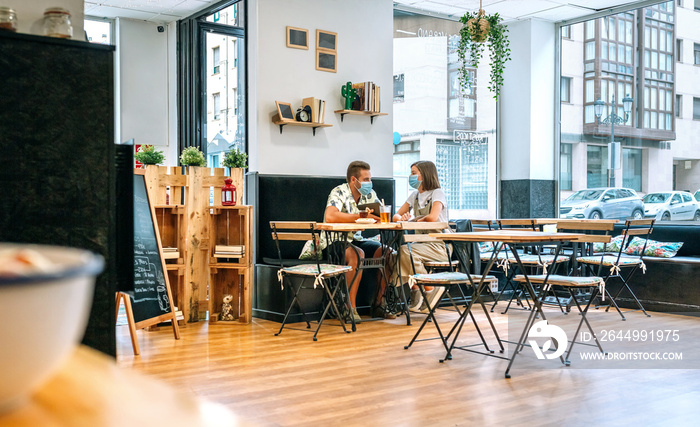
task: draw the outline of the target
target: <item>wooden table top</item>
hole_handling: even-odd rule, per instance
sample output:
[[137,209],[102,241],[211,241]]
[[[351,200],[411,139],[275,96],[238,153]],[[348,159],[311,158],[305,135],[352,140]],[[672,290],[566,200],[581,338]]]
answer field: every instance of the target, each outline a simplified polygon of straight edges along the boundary
[[441,233],[430,233],[430,236],[438,239],[447,240],[477,242],[482,242],[487,241],[509,243],[534,243],[558,241],[574,241],[587,238],[585,234],[577,233],[544,232],[516,229],[505,229],[500,230],[477,232]]
[[355,231],[376,229],[383,230],[429,230],[444,229],[449,227],[448,223],[442,222],[418,222],[402,221],[400,222],[394,222],[384,223],[378,222],[369,224],[367,223],[317,223],[316,228],[320,230],[333,231]]
[[49,426],[97,426],[170,425],[205,426],[216,425],[235,426],[252,425],[242,421],[222,405],[208,402],[149,377],[117,367],[113,359],[88,347],[80,346],[58,372],[33,395],[27,403],[9,412],[0,414],[0,426],[22,427]]

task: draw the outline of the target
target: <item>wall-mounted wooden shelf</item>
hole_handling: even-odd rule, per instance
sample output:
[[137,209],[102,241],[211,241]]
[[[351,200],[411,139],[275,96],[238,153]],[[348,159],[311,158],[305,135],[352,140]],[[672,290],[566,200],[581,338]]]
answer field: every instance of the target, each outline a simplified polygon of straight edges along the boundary
[[280,134],[282,134],[283,128],[286,125],[305,127],[309,127],[313,129],[313,134],[315,137],[315,132],[316,128],[331,127],[333,126],[331,124],[311,122],[301,122],[286,120],[274,120],[273,118],[273,123],[280,126]]
[[369,116],[372,125],[374,117],[388,115],[388,113],[374,112],[370,111],[348,110],[335,110],[334,113],[340,114],[341,118],[341,122],[343,122],[344,115],[348,114],[353,115]]

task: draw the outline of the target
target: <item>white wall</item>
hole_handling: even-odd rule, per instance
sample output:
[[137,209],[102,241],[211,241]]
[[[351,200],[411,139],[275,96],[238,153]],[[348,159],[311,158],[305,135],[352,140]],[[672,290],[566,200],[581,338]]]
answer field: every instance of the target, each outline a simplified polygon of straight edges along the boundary
[[164,33],[157,32],[158,23],[125,19],[118,19],[120,82],[119,88],[121,121],[120,136],[122,141],[134,138],[135,144],[156,146],[167,154],[165,165],[177,165],[177,157],[173,158],[176,148],[176,134],[170,134],[176,126],[168,122],[177,111],[175,100],[170,96],[174,94],[175,81],[171,81],[176,72],[175,55],[175,25],[167,26]]
[[[392,177],[392,45],[393,13],[391,0],[264,0],[249,3],[249,89],[248,93],[250,104],[249,121],[251,129],[249,135],[250,169],[265,173],[334,176],[344,176],[348,162],[359,159],[370,162],[374,176]],[[370,80],[380,85],[382,110],[390,115],[375,118],[373,126],[368,117],[346,116],[343,123],[333,111],[342,108],[341,86],[348,81],[359,82]],[[281,135],[279,128],[270,121],[276,112],[275,101],[289,101],[296,110],[304,97],[314,97],[326,100],[325,122],[334,126],[317,129],[315,137],[309,128],[286,126]],[[316,29],[337,32],[337,73],[319,71],[315,69]],[[286,26],[309,29],[309,50],[286,48]]]
[[18,24],[18,32],[43,35],[43,14],[46,9],[52,7],[61,7],[67,10],[71,13],[71,21],[73,28],[73,39],[78,40],[85,40],[84,33],[84,0],[3,0],[1,5],[13,8],[17,14]]
[[554,180],[554,109],[554,68],[555,52],[553,23],[535,20],[525,20],[509,24],[509,36],[512,60],[506,63],[504,74],[504,84],[501,91],[500,106],[501,113],[499,126],[500,132],[501,180],[531,179]]

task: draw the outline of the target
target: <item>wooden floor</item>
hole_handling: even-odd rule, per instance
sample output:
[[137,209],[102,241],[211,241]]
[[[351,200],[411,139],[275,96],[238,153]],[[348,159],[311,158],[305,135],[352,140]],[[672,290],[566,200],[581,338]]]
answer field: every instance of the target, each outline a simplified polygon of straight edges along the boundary
[[[182,339],[175,341],[170,328],[138,332],[142,355],[133,357],[127,326],[118,326],[118,363],[121,368],[143,372],[206,399],[221,403],[254,425],[311,426],[354,425],[418,426],[491,425],[633,425],[696,426],[700,417],[700,340],[688,331],[700,330],[700,318],[656,313],[650,319],[639,313],[629,314],[625,323],[613,312],[590,317],[595,329],[627,330],[676,329],[681,337],[672,350],[683,352],[683,366],[697,369],[590,369],[564,366],[557,360],[537,360],[532,350],[526,347],[514,364],[511,380],[503,378],[508,361],[458,350],[451,361],[438,363],[445,353],[439,340],[417,342],[409,350],[403,349],[417,329],[423,316],[417,315],[413,326],[406,326],[404,317],[389,321],[364,322],[353,334],[344,334],[335,321],[324,324],[317,342],[313,342],[308,331],[286,330],[275,338],[279,323],[256,319],[249,326],[196,323],[181,329]],[[524,315],[523,311],[511,311],[508,315],[494,314],[494,320],[503,339],[517,329],[511,322]],[[456,318],[456,313],[440,310],[438,321],[451,325]],[[475,342],[474,330],[468,327],[459,343]],[[547,313],[550,325],[565,317],[549,309]],[[434,326],[428,325],[423,336],[436,336]],[[616,344],[607,342],[605,351],[616,350]],[[495,344],[493,334],[487,334],[488,342]],[[565,318],[570,322],[579,316],[571,315]]]

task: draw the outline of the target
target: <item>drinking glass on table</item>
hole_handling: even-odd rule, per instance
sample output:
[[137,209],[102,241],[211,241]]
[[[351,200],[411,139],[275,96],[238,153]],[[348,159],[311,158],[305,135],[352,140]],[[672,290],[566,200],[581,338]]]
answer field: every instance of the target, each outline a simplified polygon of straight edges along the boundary
[[391,211],[392,206],[390,205],[384,205],[380,206],[380,221],[383,223],[390,223]]

